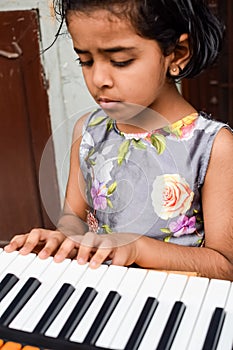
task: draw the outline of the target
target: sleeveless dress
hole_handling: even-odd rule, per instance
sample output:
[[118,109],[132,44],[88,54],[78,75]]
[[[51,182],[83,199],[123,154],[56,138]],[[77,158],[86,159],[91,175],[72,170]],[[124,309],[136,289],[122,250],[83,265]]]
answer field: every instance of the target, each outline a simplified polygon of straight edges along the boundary
[[90,208],[88,216],[89,229],[98,233],[125,232],[143,235],[164,241],[187,246],[201,246],[204,239],[204,224],[203,220],[201,190],[204,182],[214,140],[219,130],[224,127],[230,129],[228,125],[215,121],[203,112],[190,115],[174,123],[148,133],[134,134],[126,134],[118,130],[116,123],[106,115],[103,110],[99,109],[91,114],[84,125],[82,139],[80,147],[80,162],[81,170],[86,181],[86,199]]

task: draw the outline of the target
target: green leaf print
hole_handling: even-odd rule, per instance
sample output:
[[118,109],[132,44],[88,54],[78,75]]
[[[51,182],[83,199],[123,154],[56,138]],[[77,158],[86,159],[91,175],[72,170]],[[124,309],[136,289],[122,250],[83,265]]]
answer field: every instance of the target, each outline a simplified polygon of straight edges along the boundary
[[118,153],[118,163],[120,166],[125,159],[128,152],[131,140],[126,140],[120,145]]
[[110,199],[108,198],[106,198],[108,206],[111,208],[113,208],[113,205]]
[[146,149],[146,145],[140,140],[136,140],[134,138],[132,142],[134,147],[141,150],[145,150]]
[[102,225],[101,227],[104,229],[105,233],[110,234],[112,233],[112,231],[110,227],[108,226],[110,225]]
[[165,135],[157,134],[152,134],[151,137],[151,141],[152,145],[156,148],[158,154],[160,155],[165,151],[166,147],[166,140],[164,136]]
[[168,243],[170,241],[171,237],[171,235],[168,236],[164,238],[164,242]]
[[169,234],[171,233],[170,229],[166,228],[161,228],[160,231],[164,233]]
[[88,126],[92,126],[90,127],[95,126],[101,124],[103,121],[107,119],[107,117],[101,117],[101,116],[96,118],[91,122],[90,122]]
[[107,194],[110,195],[112,195],[114,191],[115,191],[117,186],[117,182],[116,181],[109,186]]
[[114,121],[112,119],[108,119],[110,120],[107,122],[107,131],[111,131],[113,129]]

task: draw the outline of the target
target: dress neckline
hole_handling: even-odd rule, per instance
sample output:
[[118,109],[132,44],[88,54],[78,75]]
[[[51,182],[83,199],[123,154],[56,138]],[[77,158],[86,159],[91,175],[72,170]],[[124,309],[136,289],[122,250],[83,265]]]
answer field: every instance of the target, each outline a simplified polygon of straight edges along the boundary
[[117,124],[115,120],[113,122],[113,127],[116,132],[120,135],[126,139],[132,139],[137,140],[144,139],[148,138],[148,136],[165,131],[167,132],[169,131],[174,134],[175,133],[179,134],[180,130],[188,125],[193,123],[199,117],[200,113],[196,112],[188,115],[182,118],[177,121],[170,124],[168,124],[163,127],[156,129],[153,130],[149,132],[129,133],[124,132],[119,130]]

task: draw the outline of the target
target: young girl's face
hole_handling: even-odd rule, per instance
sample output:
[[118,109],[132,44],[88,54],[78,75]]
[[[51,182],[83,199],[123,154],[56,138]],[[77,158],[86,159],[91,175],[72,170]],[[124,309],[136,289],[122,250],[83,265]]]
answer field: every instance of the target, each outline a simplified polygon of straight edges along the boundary
[[79,57],[82,68],[85,81],[89,91],[97,103],[111,116],[118,120],[130,119],[119,113],[114,113],[121,110],[124,104],[132,104],[151,108],[162,114],[162,105],[166,103],[168,98],[167,93],[171,84],[167,80],[166,76],[173,55],[165,57],[156,41],[143,38],[137,34],[129,21],[119,18],[104,10],[99,10],[87,14],[79,12],[70,12],[68,18],[68,28],[72,38],[74,49]]

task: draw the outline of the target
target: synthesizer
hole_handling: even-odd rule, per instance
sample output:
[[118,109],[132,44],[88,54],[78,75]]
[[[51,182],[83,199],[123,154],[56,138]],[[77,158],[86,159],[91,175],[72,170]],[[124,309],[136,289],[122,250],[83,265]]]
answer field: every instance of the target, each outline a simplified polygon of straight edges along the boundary
[[[109,266],[104,264],[96,269],[89,268],[88,264],[79,265],[76,260],[65,259],[62,263],[55,263],[52,257],[43,260],[33,253],[23,256],[17,252],[7,253],[0,248],[0,349],[13,349],[90,350],[167,350],[233,350],[233,286],[231,281],[212,279],[176,273],[171,273],[132,267]],[[19,347],[8,347],[13,344]]]

